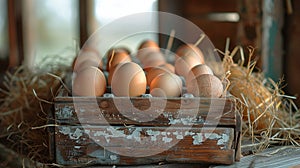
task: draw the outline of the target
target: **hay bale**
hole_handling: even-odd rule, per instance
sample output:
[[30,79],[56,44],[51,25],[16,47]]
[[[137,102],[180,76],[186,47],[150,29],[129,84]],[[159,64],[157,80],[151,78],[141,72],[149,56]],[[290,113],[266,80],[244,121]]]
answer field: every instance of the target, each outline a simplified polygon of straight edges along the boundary
[[[4,95],[1,100],[0,109],[0,142],[17,153],[30,159],[35,161],[48,162],[52,159],[49,156],[49,139],[47,129],[47,127],[39,129],[31,129],[39,126],[46,125],[48,121],[48,116],[52,106],[52,101],[58,88],[60,85],[60,81],[56,78],[52,77],[48,72],[41,70],[37,70],[33,71],[25,67],[21,66],[16,68],[12,71],[5,74],[3,85],[4,87],[0,89],[0,92]],[[52,71],[58,76],[63,76],[63,70],[57,70]]]
[[[281,87],[281,83],[276,83],[270,79],[265,79],[262,72],[253,73],[256,63],[250,61],[253,56],[254,50],[253,48],[249,48],[249,60],[246,67],[242,66],[244,65],[243,50],[238,45],[231,53],[228,51],[224,53],[223,66],[229,82],[228,91],[237,98],[239,111],[243,117],[243,139],[252,140],[253,146],[258,146],[254,152],[260,151],[274,144],[279,145],[293,145],[300,146],[300,114],[299,110],[292,101],[293,97],[285,95]],[[240,65],[233,62],[233,57],[239,49],[241,53]]]

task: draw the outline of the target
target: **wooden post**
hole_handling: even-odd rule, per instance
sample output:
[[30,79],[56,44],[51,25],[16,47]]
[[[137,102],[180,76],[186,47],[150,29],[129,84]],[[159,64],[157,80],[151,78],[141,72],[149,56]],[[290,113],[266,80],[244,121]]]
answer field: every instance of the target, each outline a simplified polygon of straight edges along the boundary
[[262,1],[263,3],[262,7],[263,11],[263,30],[262,28],[263,34],[262,51],[263,65],[263,69],[265,73],[266,77],[271,77],[274,81],[278,81],[282,76],[283,58],[283,34],[282,36],[283,23],[284,19],[283,18],[283,5],[283,1],[279,0],[269,0],[267,1]]
[[9,60],[9,67],[13,67],[21,64],[24,58],[23,53],[23,44],[22,25],[22,19],[21,15],[22,11],[22,1],[14,0],[7,0],[8,8],[8,18],[9,38],[9,55],[10,53]]
[[[251,58],[253,59],[257,59],[257,68],[261,69],[262,65],[261,58],[261,52],[262,48],[261,44],[262,38],[262,33],[261,29],[262,25],[261,10],[261,1],[259,0],[241,0],[243,1],[239,1],[240,21],[238,26],[237,39],[238,43],[242,45],[245,49],[250,46],[255,48],[255,58]],[[248,57],[245,58],[246,59],[245,64],[247,64]],[[244,55],[248,56],[248,54]]]
[[79,15],[80,21],[79,19],[80,33],[80,48],[82,47],[88,38],[88,7],[87,9],[88,5],[88,1],[84,0],[79,0]]

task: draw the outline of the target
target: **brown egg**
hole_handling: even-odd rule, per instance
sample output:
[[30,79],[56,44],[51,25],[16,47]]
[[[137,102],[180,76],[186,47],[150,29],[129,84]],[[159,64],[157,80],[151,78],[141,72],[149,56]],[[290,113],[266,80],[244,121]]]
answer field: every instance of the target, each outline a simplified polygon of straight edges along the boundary
[[158,66],[166,69],[168,69],[171,73],[175,73],[175,68],[172,64],[168,63],[163,64]]
[[142,42],[138,48],[138,50],[146,48],[151,48],[153,50],[159,51],[160,49],[158,45],[155,41],[151,40],[146,40]]
[[190,82],[193,79],[200,75],[205,74],[209,74],[213,75],[213,71],[205,64],[199,64],[193,67],[192,68],[189,72],[186,78],[186,83]]
[[150,93],[152,96],[159,97],[177,97],[181,95],[182,89],[182,82],[179,76],[175,75],[177,74],[169,73],[168,72],[159,75],[153,79],[150,85]]
[[100,56],[97,51],[84,49],[85,50],[81,50],[81,51],[77,57],[76,56],[72,64],[73,71],[78,72],[86,68],[86,67],[93,66],[97,67],[101,69],[103,68],[103,65],[102,60]]
[[150,51],[151,52],[160,52],[160,49],[157,43],[152,40],[147,40],[143,42],[142,42],[140,46],[138,47],[138,51],[136,57],[141,61],[143,61]]
[[171,72],[167,69],[162,67],[152,67],[144,71],[146,72],[147,85],[150,86],[151,81],[156,77],[161,74],[168,72]]
[[180,57],[187,55],[194,55],[198,57],[196,58],[200,58],[199,59],[202,65],[203,63],[204,65],[205,61],[204,56],[202,52],[198,47],[193,44],[184,44],[186,45],[181,45],[176,51],[176,55]]
[[117,64],[121,63],[128,62],[132,61],[130,55],[126,54],[128,53],[123,51],[119,51],[117,52],[112,52],[111,55],[108,56],[108,62],[107,60],[106,70],[109,71],[110,71],[111,68],[116,66]]
[[164,56],[161,52],[148,52],[148,53],[143,59],[142,61],[141,59],[141,64],[142,64],[144,68],[153,67],[159,66],[165,64],[166,62]]
[[116,47],[109,49],[106,55],[108,59],[110,55],[111,56],[113,51],[116,52],[124,52],[128,54],[129,56],[131,54],[130,50],[128,48],[124,47]]
[[142,68],[137,64],[133,62],[127,62],[125,63],[121,63],[117,65],[115,69],[112,77],[111,84],[112,93],[116,96],[123,96],[128,97],[139,96],[145,93],[146,91],[146,87],[147,83],[145,74]]
[[76,76],[74,80],[73,81],[73,87],[72,91],[73,95],[84,96],[101,96],[105,93],[106,89],[106,81],[105,77],[103,73],[100,69],[90,66],[92,67],[88,67],[85,69],[76,74]]
[[223,86],[221,81],[216,76],[209,74],[205,74],[198,76],[190,82],[188,83],[187,88],[187,92],[192,94],[197,97],[207,97],[218,98],[222,96],[223,92]]
[[194,55],[183,55],[185,56],[178,57],[175,62],[175,73],[186,78],[189,72],[192,68],[193,67],[197,65],[202,64],[202,62]]

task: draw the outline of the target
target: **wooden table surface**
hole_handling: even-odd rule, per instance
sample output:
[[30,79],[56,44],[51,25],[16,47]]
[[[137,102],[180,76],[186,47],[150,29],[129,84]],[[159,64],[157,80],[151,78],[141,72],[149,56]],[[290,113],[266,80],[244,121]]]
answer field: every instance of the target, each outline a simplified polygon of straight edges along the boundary
[[[300,168],[300,147],[288,146],[277,146],[279,147],[274,147],[267,149],[262,152],[252,155],[245,156],[241,158],[240,162],[237,162],[231,165],[210,165],[188,164],[172,164],[150,165],[128,166],[99,166],[99,168],[119,168],[117,167],[124,168],[244,168],[242,167],[251,168],[269,168],[267,167],[274,168]],[[92,168],[98,168],[96,167],[89,167]]]

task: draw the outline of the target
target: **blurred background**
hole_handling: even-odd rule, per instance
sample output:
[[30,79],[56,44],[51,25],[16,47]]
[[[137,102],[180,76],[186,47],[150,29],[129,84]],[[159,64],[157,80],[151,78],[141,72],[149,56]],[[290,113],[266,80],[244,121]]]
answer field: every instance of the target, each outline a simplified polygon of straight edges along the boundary
[[[24,64],[31,67],[39,66],[45,61],[54,60],[58,55],[64,57],[63,61],[67,63],[71,63],[75,56],[78,50],[84,43],[98,28],[106,25],[120,17],[141,12],[160,11],[172,13],[188,19],[204,31],[217,48],[224,51],[227,37],[230,38],[230,50],[239,45],[243,46],[247,54],[247,46],[256,47],[254,59],[258,61],[256,70],[264,72],[266,76],[278,81],[283,78],[286,85],[284,89],[288,95],[298,96],[300,92],[300,79],[298,75],[300,72],[300,68],[297,64],[300,60],[300,48],[297,43],[300,35],[300,1],[294,0],[267,0],[263,1],[257,0],[143,0],[21,0],[0,0],[0,70],[1,76],[7,69]],[[157,34],[143,34],[126,42],[126,46],[131,50],[136,50],[141,41],[145,39],[151,39],[159,43],[161,47],[165,48],[168,37]],[[158,17],[151,18],[152,25],[152,29],[157,30],[168,28],[169,22]],[[125,26],[119,29],[126,32],[131,26]],[[180,44],[175,41],[173,49]],[[300,105],[300,100],[296,99],[298,106]],[[135,23],[139,23],[138,19]]]

